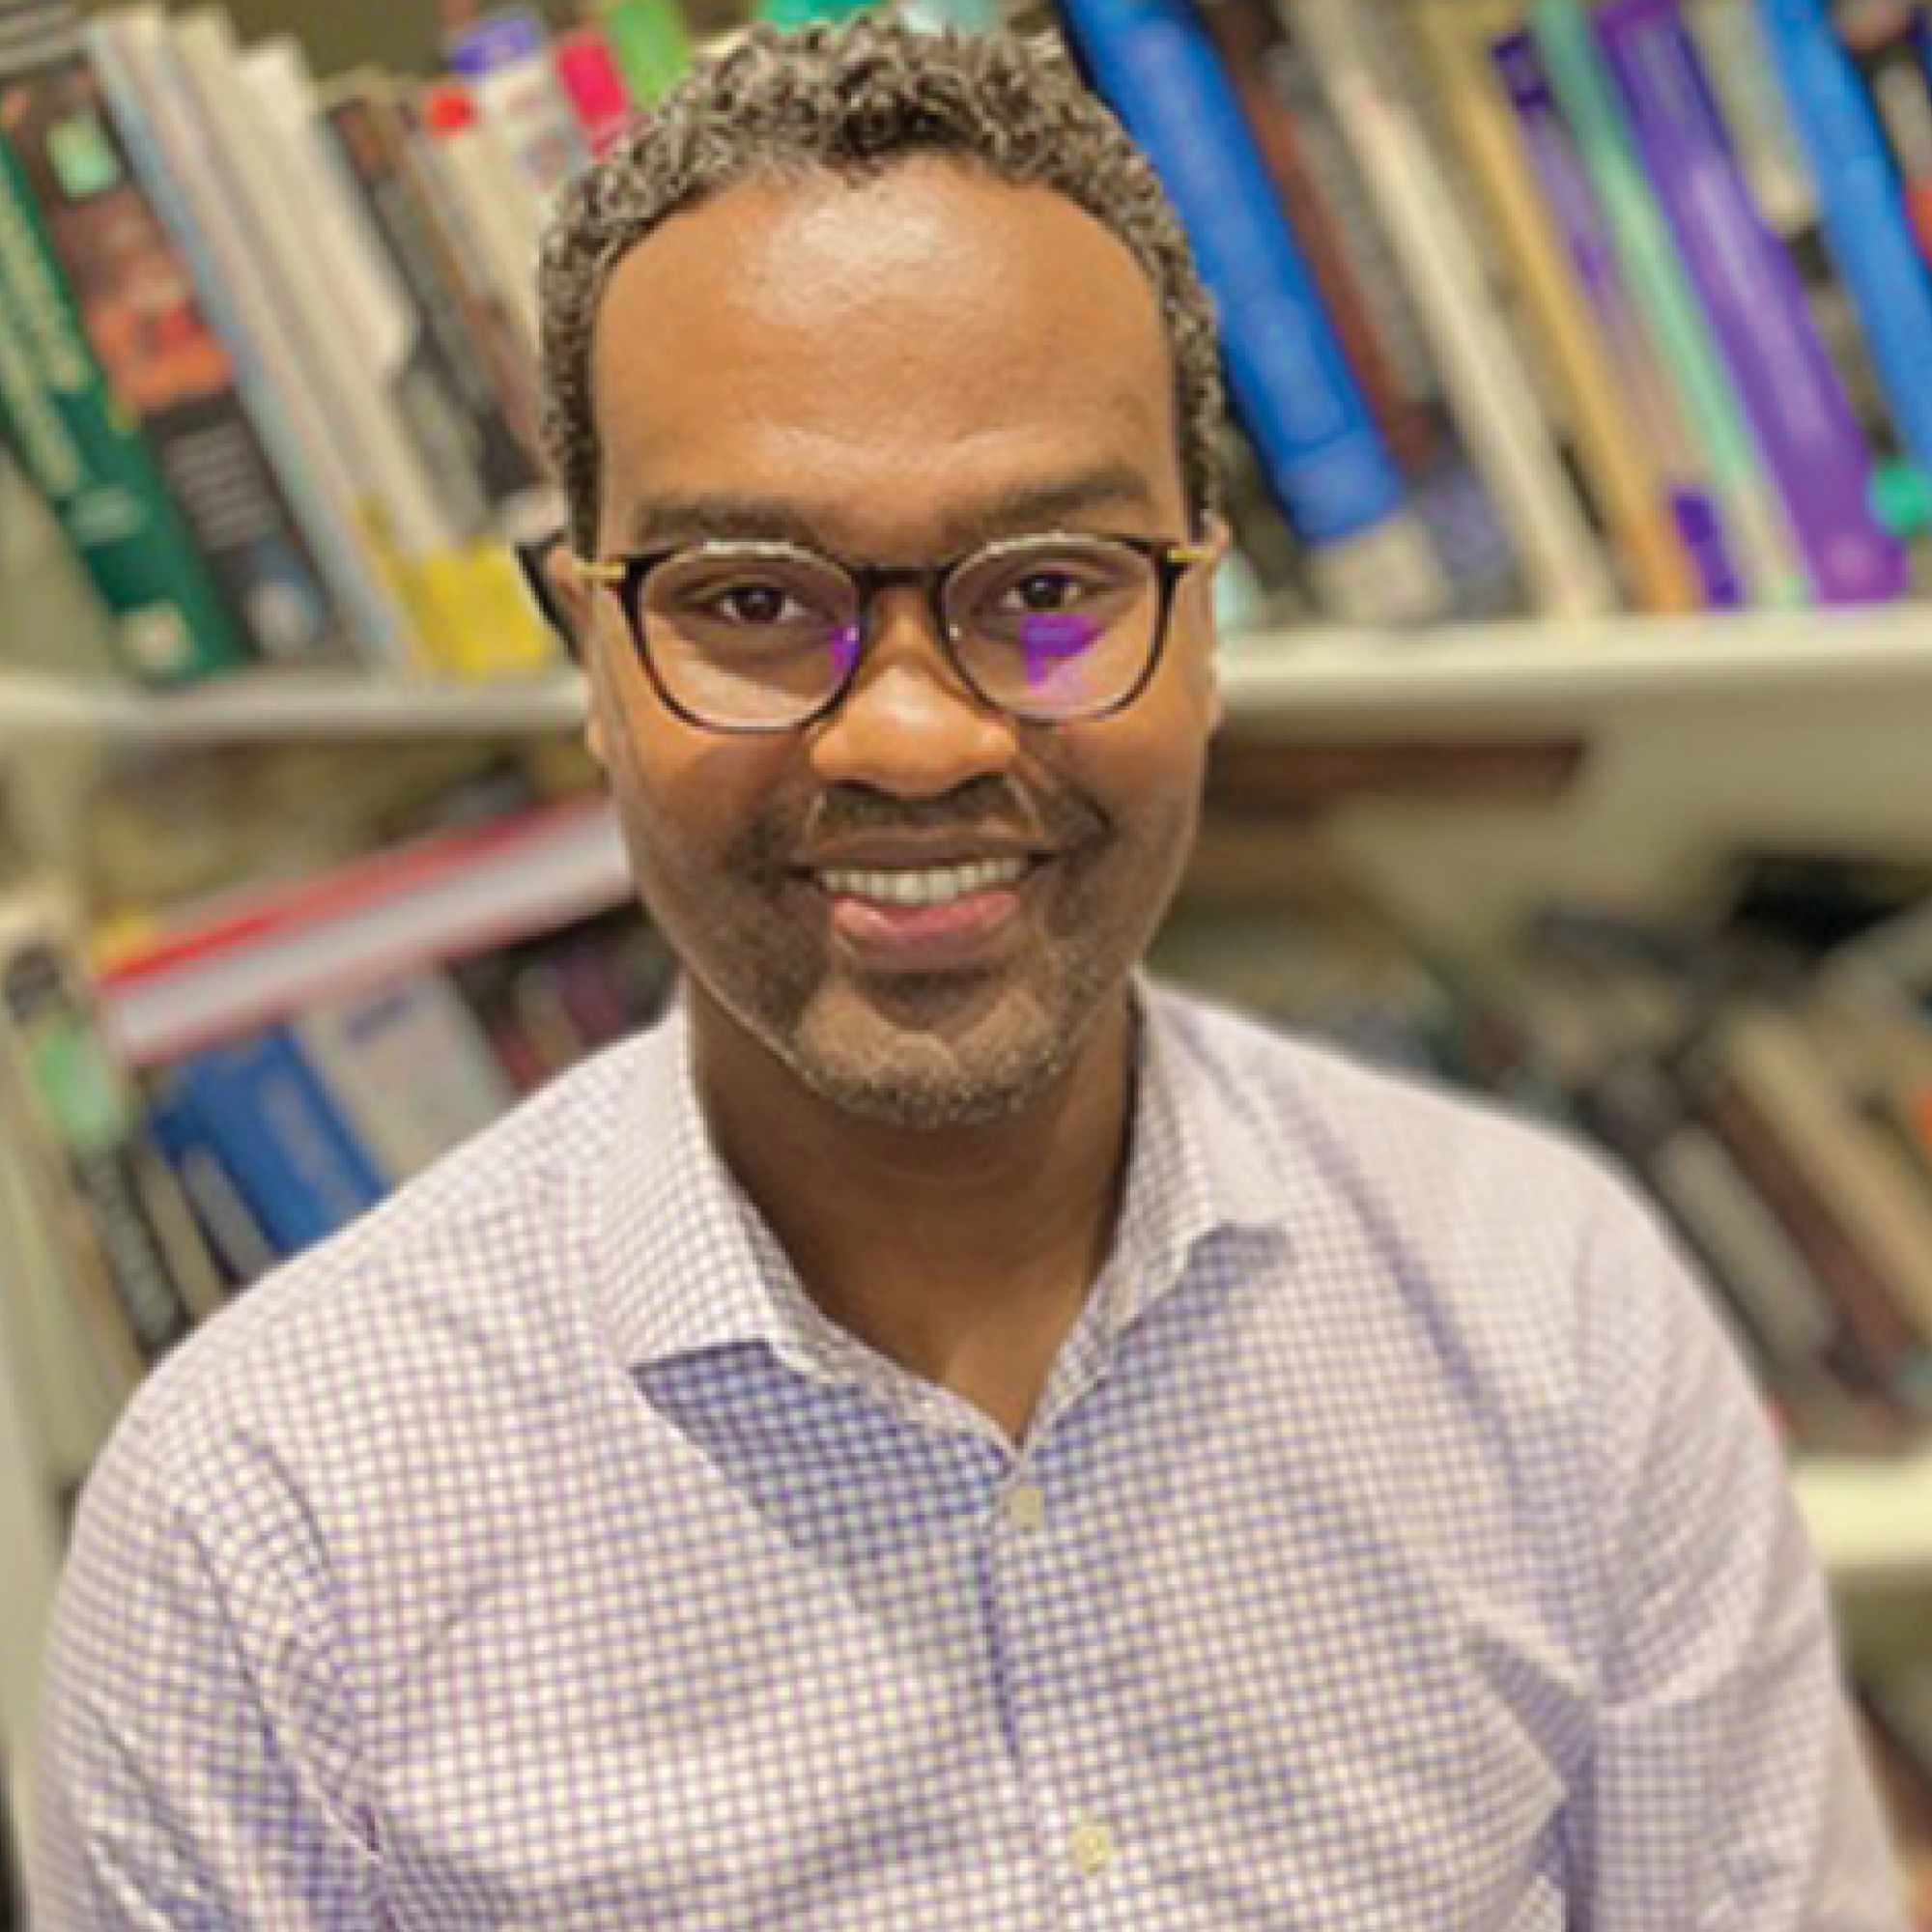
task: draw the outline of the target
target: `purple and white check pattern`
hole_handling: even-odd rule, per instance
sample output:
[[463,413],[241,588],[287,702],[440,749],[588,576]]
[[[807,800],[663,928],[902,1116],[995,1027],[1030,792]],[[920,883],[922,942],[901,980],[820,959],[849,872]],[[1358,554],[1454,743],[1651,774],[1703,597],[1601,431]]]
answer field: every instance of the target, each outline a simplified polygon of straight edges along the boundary
[[1581,1152],[1534,1129],[1148,988],[1133,1159],[1118,1241],[1023,1444],[829,1323],[804,1295],[702,1133],[680,1019],[598,1058],[331,1244],[255,1290],[156,1375],[108,1450],[83,1503],[50,1664],[37,1892],[41,1932],[107,1928],[717,1928],[717,1932],[1892,1932],[1903,1925],[1889,1855],[1845,1719],[1824,1596],[1759,1406],[1693,1285],[1643,1209]]

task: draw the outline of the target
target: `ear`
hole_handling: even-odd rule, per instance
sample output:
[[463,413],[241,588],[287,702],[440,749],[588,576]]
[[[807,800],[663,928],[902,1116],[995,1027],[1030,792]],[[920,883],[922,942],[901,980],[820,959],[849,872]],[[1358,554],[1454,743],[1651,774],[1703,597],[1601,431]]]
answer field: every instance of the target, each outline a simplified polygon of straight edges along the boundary
[[1226,721],[1225,698],[1221,681],[1218,632],[1215,618],[1214,577],[1235,543],[1232,528],[1221,515],[1211,515],[1204,520],[1200,542],[1212,554],[1199,569],[1200,621],[1207,637],[1207,648],[1203,655],[1203,672],[1208,684],[1208,736],[1218,736]]

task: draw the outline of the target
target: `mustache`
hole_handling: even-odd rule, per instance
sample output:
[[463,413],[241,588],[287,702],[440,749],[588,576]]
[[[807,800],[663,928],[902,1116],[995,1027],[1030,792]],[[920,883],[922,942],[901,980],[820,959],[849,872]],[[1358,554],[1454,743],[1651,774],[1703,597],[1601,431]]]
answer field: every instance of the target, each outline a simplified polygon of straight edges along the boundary
[[775,812],[750,826],[735,857],[749,869],[777,875],[795,869],[799,853],[817,844],[876,834],[1009,838],[1062,853],[1104,838],[1112,821],[1092,799],[1073,791],[1042,795],[1024,790],[1009,779],[990,776],[971,781],[935,799],[907,799],[863,785],[841,785],[820,793],[803,812]]

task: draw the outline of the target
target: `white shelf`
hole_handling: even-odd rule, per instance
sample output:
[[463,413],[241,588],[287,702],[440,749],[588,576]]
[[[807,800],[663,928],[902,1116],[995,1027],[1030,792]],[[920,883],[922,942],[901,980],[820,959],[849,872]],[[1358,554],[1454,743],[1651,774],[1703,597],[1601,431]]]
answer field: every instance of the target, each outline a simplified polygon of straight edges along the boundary
[[1842,1590],[1920,1589],[1932,1592],[1932,1451],[1895,1463],[1813,1462],[1800,1466],[1795,1484],[1800,1503],[1825,1570]]
[[[1823,699],[1851,692],[1911,689],[1932,697],[1932,605],[1863,610],[1734,614],[1669,619],[1621,618],[1566,625],[1521,622],[1403,634],[1324,629],[1234,638],[1224,648],[1225,678],[1232,714],[1250,723],[1316,728],[1404,723],[1418,730],[1516,718],[1578,722],[1652,701],[1716,696]],[[0,673],[0,741],[77,732],[118,742],[213,744],[294,738],[544,732],[571,729],[583,718],[583,679],[568,669],[522,679],[454,687],[297,672],[247,673],[161,697],[109,683],[23,672]]]

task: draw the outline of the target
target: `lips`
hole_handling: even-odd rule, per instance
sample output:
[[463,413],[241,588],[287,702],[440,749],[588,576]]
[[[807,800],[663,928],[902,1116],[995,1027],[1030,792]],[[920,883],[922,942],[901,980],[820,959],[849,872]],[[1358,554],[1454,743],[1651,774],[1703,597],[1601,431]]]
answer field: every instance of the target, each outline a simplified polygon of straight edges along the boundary
[[829,903],[833,942],[859,967],[883,974],[957,970],[993,965],[1010,945],[1021,924],[1025,903],[1045,866],[1026,864],[1015,873],[1016,862],[984,862],[935,870],[823,874],[814,882]]

